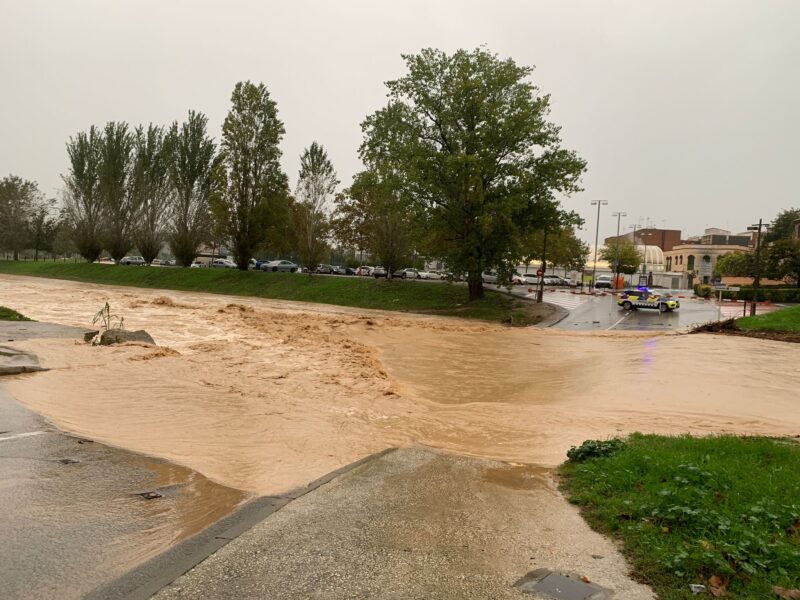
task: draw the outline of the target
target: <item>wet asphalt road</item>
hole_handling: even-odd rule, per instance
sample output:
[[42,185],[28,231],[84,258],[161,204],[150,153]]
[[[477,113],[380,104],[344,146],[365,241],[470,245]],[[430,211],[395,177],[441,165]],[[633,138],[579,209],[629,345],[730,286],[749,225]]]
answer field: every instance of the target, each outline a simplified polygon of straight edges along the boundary
[[[228,513],[246,498],[245,494],[213,483],[189,469],[64,434],[52,426],[44,419],[20,405],[4,390],[0,379],[0,554],[0,597],[5,599],[60,598],[78,598],[182,540],[188,538]],[[1,323],[0,338],[3,342],[30,337],[75,337],[81,330],[31,323]],[[148,499],[140,494],[156,491],[159,496]],[[35,373],[10,377],[37,377]]]
[[[617,305],[617,296],[583,296],[583,301],[570,311],[569,316],[554,326],[559,329],[572,330],[622,330],[649,331],[684,330],[719,318],[718,310],[712,303],[687,298],[679,300],[681,304],[680,308],[672,312],[661,313],[657,310],[641,309],[626,311]],[[545,296],[545,301],[557,301],[552,296],[556,293]]]

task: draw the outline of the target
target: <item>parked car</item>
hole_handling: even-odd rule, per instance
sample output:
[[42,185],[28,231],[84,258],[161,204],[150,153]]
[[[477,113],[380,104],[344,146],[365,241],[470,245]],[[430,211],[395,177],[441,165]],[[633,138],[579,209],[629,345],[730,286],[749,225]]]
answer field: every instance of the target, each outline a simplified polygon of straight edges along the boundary
[[276,260],[265,263],[261,266],[261,271],[266,271],[279,272],[277,271],[294,273],[299,270],[299,266],[291,261],[285,260]]
[[348,267],[344,268],[343,273],[344,275],[353,276],[357,275],[357,270],[351,267]]
[[539,279],[535,273],[524,273],[522,274],[517,274],[512,278],[512,282],[521,285],[539,285]]
[[335,265],[331,265],[331,274],[336,275],[344,274],[344,268],[340,266]]
[[237,264],[228,259],[223,259],[219,258],[213,260],[210,265],[210,267],[215,268],[237,268]]
[[491,283],[495,284],[498,282],[498,278],[499,274],[495,269],[491,271],[485,272],[482,273],[482,279],[483,283]]
[[162,266],[168,267],[172,267],[176,266],[176,260],[174,259],[169,259],[162,262],[161,265]]
[[375,267],[367,266],[361,266],[356,269],[356,273],[355,274],[359,276],[369,276],[374,268]]
[[319,264],[315,269],[315,273],[322,274],[332,274],[333,272],[333,268],[331,265]]
[[190,268],[202,268],[207,266],[207,265],[203,263],[196,260],[191,263]]
[[612,275],[598,275],[593,287],[598,288],[604,288],[611,289],[613,286]]
[[257,270],[261,270],[261,267],[268,262],[253,258],[251,258],[249,262],[249,268],[252,269]]
[[397,278],[406,279],[421,279],[420,274],[418,270],[413,268],[406,268],[397,270],[393,273],[393,277]]
[[120,265],[146,266],[147,264],[143,257],[139,256],[126,256],[119,260]]
[[383,277],[387,277],[387,272],[385,268],[381,266],[380,266],[373,268],[370,274],[377,279]]
[[95,262],[99,264],[109,264],[113,265],[116,264],[113,258],[109,257],[102,257],[95,261]]

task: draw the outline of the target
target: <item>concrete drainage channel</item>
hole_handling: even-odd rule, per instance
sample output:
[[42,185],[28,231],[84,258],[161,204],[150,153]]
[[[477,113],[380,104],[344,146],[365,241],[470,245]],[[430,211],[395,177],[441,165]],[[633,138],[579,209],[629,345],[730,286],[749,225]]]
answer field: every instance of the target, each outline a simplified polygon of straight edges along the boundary
[[96,589],[84,598],[88,600],[144,600],[150,598],[166,586],[251,528],[291,502],[313,491],[352,469],[395,450],[389,448],[338,469],[310,483],[306,486],[283,495],[262,497],[250,501],[238,510],[191,538],[142,564],[119,578]]

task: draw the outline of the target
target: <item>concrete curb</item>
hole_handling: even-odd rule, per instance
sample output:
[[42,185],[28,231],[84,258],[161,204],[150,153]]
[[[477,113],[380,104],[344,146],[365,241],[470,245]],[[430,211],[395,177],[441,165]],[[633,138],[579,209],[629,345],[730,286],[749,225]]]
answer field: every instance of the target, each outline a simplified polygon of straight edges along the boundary
[[568,317],[570,313],[570,311],[560,306],[546,302],[545,303],[555,308],[555,315],[536,324],[535,327],[544,328],[549,328],[554,326]]
[[388,448],[328,473],[304,486],[281,495],[260,497],[248,502],[231,514],[199,533],[149,560],[114,580],[97,588],[84,597],[90,600],[112,599],[127,600],[146,600],[200,563],[221,548],[294,500],[321,487],[341,475],[397,449]]

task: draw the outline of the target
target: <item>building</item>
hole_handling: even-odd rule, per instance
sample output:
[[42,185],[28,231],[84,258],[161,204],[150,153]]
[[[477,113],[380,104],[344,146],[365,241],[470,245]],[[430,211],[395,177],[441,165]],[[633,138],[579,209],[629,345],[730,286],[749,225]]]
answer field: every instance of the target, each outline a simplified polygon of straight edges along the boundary
[[695,283],[709,283],[713,280],[717,261],[719,257],[732,252],[752,252],[753,237],[747,233],[732,235],[730,231],[714,228],[705,229],[704,235],[688,239],[675,246],[669,251],[665,253],[665,271],[674,273],[686,274],[688,288]]
[[[670,250],[676,245],[681,243],[681,230],[676,230],[653,228],[643,228],[620,235],[618,239],[627,241],[639,246],[656,246],[665,252]],[[617,235],[604,239],[605,246],[611,246],[615,244],[617,240]]]

